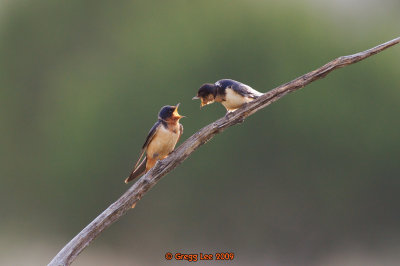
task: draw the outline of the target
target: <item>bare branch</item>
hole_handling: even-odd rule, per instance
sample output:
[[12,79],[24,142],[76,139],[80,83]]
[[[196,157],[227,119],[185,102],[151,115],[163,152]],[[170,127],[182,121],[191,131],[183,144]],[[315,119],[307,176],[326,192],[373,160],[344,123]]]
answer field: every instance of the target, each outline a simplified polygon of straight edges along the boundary
[[324,77],[332,71],[338,68],[353,64],[382,51],[400,42],[400,37],[392,40],[365,51],[350,55],[337,58],[319,68],[278,87],[266,93],[253,102],[249,103],[232,113],[206,126],[190,137],[181,145],[168,157],[162,161],[158,161],[154,167],[131,187],[115,202],[111,205],[89,224],[62,249],[53,259],[49,265],[70,265],[82,250],[87,246],[104,230],[114,222],[121,218],[128,210],[142,198],[144,194],[152,188],[161,178],[180,164],[193,152],[200,146],[204,144],[214,136],[229,127],[239,123],[243,122],[245,118],[279,99],[288,93],[295,91],[303,87],[316,80]]

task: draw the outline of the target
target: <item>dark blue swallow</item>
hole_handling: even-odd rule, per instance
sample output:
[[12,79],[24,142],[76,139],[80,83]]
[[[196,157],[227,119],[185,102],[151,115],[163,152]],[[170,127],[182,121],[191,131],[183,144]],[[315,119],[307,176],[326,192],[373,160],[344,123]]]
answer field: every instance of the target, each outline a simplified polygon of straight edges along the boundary
[[252,101],[263,94],[253,89],[249,86],[237,81],[229,79],[223,79],[218,81],[214,84],[208,83],[204,84],[200,87],[196,96],[192,98],[193,100],[197,99],[201,99],[201,107],[210,104],[214,102],[219,102],[226,108],[228,112],[232,112],[240,107],[244,104]]
[[[158,160],[161,160],[168,156],[174,149],[179,139],[183,132],[183,126],[178,121],[185,116],[178,115],[178,111],[179,103],[175,106],[165,106],[161,108],[158,116],[158,120],[151,129],[142,147],[140,156],[133,170],[128,178],[126,178],[125,183],[126,183],[147,172],[153,167]],[[141,160],[145,152],[147,156],[141,162]]]

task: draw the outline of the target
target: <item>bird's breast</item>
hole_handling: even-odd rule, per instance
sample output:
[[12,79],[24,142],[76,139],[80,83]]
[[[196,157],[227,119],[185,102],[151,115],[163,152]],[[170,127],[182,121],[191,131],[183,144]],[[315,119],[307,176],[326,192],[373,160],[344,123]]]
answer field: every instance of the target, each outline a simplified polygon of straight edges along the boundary
[[178,140],[179,136],[179,130],[168,129],[163,126],[161,126],[158,130],[156,134],[153,139],[149,145],[147,149],[147,155],[155,159],[161,159],[168,155],[169,153],[173,151]]
[[223,105],[229,110],[233,110],[237,109],[243,105],[243,104],[251,101],[255,99],[253,99],[248,97],[245,97],[239,94],[232,89],[226,89],[225,92],[225,101],[222,102]]

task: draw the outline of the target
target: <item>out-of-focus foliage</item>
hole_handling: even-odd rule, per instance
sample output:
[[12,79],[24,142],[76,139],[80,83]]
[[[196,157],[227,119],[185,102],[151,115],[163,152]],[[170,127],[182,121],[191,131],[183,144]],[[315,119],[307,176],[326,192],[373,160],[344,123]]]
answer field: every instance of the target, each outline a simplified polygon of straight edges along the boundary
[[[41,241],[54,241],[53,254],[128,188],[123,181],[131,169],[146,135],[163,105],[181,103],[180,112],[188,117],[182,121],[185,128],[183,140],[205,125],[226,114],[224,109],[215,103],[199,111],[199,103],[191,101],[201,83],[227,78],[239,80],[261,91],[266,91],[315,68],[336,57],[366,49],[398,36],[398,2],[371,3],[359,11],[358,2],[326,6],[314,2],[222,1],[75,1],[3,1],[0,23],[0,208],[1,253],[5,254],[10,246]],[[105,232],[81,257],[89,256],[104,246],[114,255],[119,253],[151,265],[163,262],[165,251],[200,252],[235,251],[239,261],[269,261],[314,263],[342,245],[358,245],[362,246],[389,245],[399,239],[400,105],[400,47],[395,47],[365,61],[335,72],[326,78],[288,96],[246,120],[244,124],[229,129],[199,149],[184,163],[167,176],[125,217]]]

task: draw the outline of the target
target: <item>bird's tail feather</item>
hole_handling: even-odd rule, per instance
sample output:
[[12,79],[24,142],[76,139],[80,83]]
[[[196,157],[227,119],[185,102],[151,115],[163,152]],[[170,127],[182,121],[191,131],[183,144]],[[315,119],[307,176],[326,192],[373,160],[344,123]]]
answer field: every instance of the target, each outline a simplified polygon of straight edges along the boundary
[[140,165],[131,172],[130,176],[125,179],[125,183],[127,183],[131,181],[137,177],[140,176],[145,173],[146,169],[147,158],[145,158],[140,164]]

